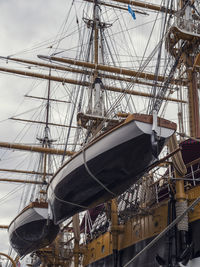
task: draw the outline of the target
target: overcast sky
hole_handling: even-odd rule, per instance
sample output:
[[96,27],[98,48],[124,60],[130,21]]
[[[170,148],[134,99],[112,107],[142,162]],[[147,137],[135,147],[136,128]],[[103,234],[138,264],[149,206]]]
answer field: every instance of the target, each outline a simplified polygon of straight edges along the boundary
[[[56,35],[65,19],[71,0],[58,0],[60,1],[50,0],[46,1],[40,0],[29,1],[25,0],[2,0],[0,3],[1,16],[0,14],[0,56],[8,56],[31,47],[36,44],[49,39]],[[31,88],[27,88],[31,83],[27,84],[26,80],[15,76],[14,80],[11,75],[0,73],[0,141],[13,141],[19,129],[17,125],[9,122],[1,122],[4,120],[14,115],[20,104],[23,100],[23,95]],[[0,224],[8,225],[17,213],[18,212],[20,196],[24,187],[18,184],[12,185],[4,183],[0,183]],[[8,235],[6,230],[0,230],[0,252],[8,253]],[[8,168],[13,168],[13,166],[8,166],[7,162],[12,162],[9,160],[4,160],[4,149],[0,149],[0,161],[2,160],[1,168],[5,167]],[[5,198],[11,190],[14,190],[12,194]],[[6,176],[3,172],[0,175],[2,178]],[[0,66],[5,64],[0,62]],[[23,165],[19,167],[23,170]]]

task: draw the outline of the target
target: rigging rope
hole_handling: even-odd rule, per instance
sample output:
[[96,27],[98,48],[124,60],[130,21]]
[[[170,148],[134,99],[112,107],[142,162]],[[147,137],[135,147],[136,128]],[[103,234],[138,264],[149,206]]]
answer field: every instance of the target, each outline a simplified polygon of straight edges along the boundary
[[[155,76],[156,78],[154,83],[154,87],[152,87],[151,92],[151,94],[155,96],[156,94],[157,85],[159,72],[161,59],[162,52],[162,48],[165,34],[166,30],[166,26],[169,22],[170,18],[169,16],[168,23],[167,22],[167,18],[168,14],[167,11],[169,8],[170,0],[168,0],[167,5],[166,11],[165,14],[164,23],[162,27],[163,27],[161,35],[161,42],[160,42],[158,54],[157,59],[155,72]],[[153,97],[150,101],[148,108],[148,113],[150,113],[153,109],[154,102],[154,98]]]
[[110,194],[114,197],[116,197],[116,194],[111,191],[101,182],[100,182],[98,178],[93,174],[92,173],[88,167],[86,160],[85,149],[87,148],[83,148],[83,154],[84,164],[86,169],[88,173],[91,177],[93,179],[101,186]]
[[152,114],[153,110],[159,111],[163,102],[163,99],[166,93],[170,82],[174,75],[175,70],[178,64],[184,50],[186,42],[184,42],[176,59],[171,69],[167,79],[164,83],[162,90],[157,94],[156,99],[154,102],[152,109],[151,108],[150,114]]

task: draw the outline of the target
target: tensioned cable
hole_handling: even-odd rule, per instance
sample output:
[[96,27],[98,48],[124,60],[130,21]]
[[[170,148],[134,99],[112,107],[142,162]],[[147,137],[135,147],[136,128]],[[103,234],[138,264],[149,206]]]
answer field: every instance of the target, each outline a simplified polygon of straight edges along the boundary
[[79,205],[79,204],[64,200],[58,197],[55,193],[53,189],[52,183],[49,184],[49,185],[51,188],[53,194],[56,199],[60,202],[74,206],[76,206],[80,208],[88,210],[90,208],[82,205]]
[[99,180],[90,170],[87,164],[86,160],[85,149],[87,148],[83,148],[82,152],[83,152],[84,165],[88,173],[91,177],[93,180],[94,180],[102,187],[110,194],[115,197],[116,197],[116,194],[111,191],[101,182]]
[[[123,93],[118,97],[110,108],[107,112],[105,116],[105,118],[100,124],[97,128],[92,139],[94,139],[96,134],[97,134],[102,127],[109,115],[110,113],[111,115],[112,110],[115,109],[115,108],[118,104],[122,100],[126,93],[125,92],[121,92]],[[149,62],[151,58],[156,52],[160,42],[159,42],[157,46],[154,49],[151,54],[149,58],[146,59],[149,59],[145,61],[143,65],[141,65],[140,69],[138,71],[138,76],[134,77],[136,78],[139,77],[140,71],[144,70],[144,69]],[[130,89],[133,85],[129,85],[128,87],[129,91]],[[134,84],[134,82],[132,83]]]
[[[62,25],[63,29],[61,30],[61,34],[60,35],[62,36],[64,32],[64,30],[69,18],[69,15],[71,12],[72,7],[74,3],[74,0],[72,0],[71,6],[70,7],[68,11],[68,13],[64,22],[63,27]],[[55,52],[60,44],[61,40],[60,38],[57,42],[57,44],[55,48],[54,49]]]
[[[160,62],[162,53],[163,40],[164,40],[163,38],[165,34],[166,30],[167,20],[167,11],[165,13],[165,15],[164,22],[162,27],[163,29],[161,34],[161,38],[160,38],[162,41],[160,44],[157,58],[155,73],[155,76],[156,78],[154,82],[154,85],[151,90],[151,94],[155,96],[156,94],[157,85],[158,77],[160,66]],[[154,98],[153,98],[151,99],[150,99],[148,107],[148,114],[151,111],[154,104]],[[169,9],[170,0],[168,0],[166,10],[167,10]],[[170,20],[170,16],[169,18],[168,22]]]
[[[102,127],[106,120],[112,112],[112,110],[116,109],[115,108],[120,102],[126,94],[127,93],[123,92],[122,95],[121,95],[115,100],[115,104],[114,102],[113,104],[107,112],[105,116],[105,118],[100,124],[97,128],[92,139],[94,139],[96,134],[97,134]],[[132,85],[128,86],[131,87],[131,86]],[[139,70],[138,73],[139,75]],[[145,66],[144,67],[145,69]]]
[[[73,120],[76,107],[75,102],[76,104],[78,99],[79,93],[78,89],[77,91],[76,89],[77,93],[76,91],[76,96],[75,98],[73,107],[70,121],[69,125],[72,125],[72,122]],[[62,159],[61,164],[63,164],[66,152],[69,139],[71,130],[71,128],[69,128],[68,131],[67,135],[66,142],[64,149],[64,151]],[[79,34],[80,35],[79,23],[77,21]],[[82,50],[82,45],[81,48]],[[75,95],[75,92],[74,93]]]
[[167,91],[168,87],[169,84],[171,80],[174,75],[175,70],[178,64],[184,50],[186,42],[185,41],[182,45],[181,49],[174,63],[166,80],[164,83],[162,90],[157,94],[156,99],[151,110],[150,115],[154,109],[155,110],[158,112],[160,109],[163,101],[163,97],[164,97]]
[[156,243],[171,229],[178,223],[182,220],[185,215],[197,205],[198,205],[200,201],[200,197],[198,197],[185,211],[181,214],[171,223],[157,236],[143,249],[135,256],[128,262],[122,267],[127,267],[143,254],[145,252],[148,250]]
[[17,193],[24,185],[19,185],[16,187],[8,193],[3,197],[0,199],[0,203],[2,204],[6,202],[4,201],[8,201],[8,198]]

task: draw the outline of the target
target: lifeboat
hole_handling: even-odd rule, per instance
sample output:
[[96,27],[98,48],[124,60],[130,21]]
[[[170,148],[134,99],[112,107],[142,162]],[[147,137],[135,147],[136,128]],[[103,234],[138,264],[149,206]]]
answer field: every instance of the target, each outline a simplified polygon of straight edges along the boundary
[[128,116],[126,120],[112,129],[96,138],[64,164],[54,175],[48,187],[48,199],[54,220],[54,224],[58,224],[77,213],[96,206],[122,193],[139,179],[148,169],[151,165],[157,161],[157,157],[161,151],[166,141],[176,130],[176,124],[164,119],[158,118],[157,137],[151,138],[154,136],[152,131],[153,115],[133,114]]
[[31,204],[24,208],[20,214],[10,223],[8,230],[10,243],[13,248],[21,257],[26,255],[32,252],[48,245],[55,239],[59,231],[59,226],[55,225],[52,220],[48,219],[48,204],[46,203],[32,202]]

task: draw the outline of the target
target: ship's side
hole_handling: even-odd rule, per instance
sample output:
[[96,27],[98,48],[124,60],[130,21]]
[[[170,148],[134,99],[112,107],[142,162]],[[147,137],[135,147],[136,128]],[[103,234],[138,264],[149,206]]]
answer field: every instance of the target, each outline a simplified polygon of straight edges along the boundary
[[24,256],[35,250],[46,246],[50,244],[54,240],[57,235],[59,231],[59,226],[54,225],[51,219],[48,218],[48,207],[47,203],[40,203],[34,202],[36,203],[32,203],[21,212],[11,223],[8,230],[9,232],[9,236],[10,242],[12,246],[20,256]]

